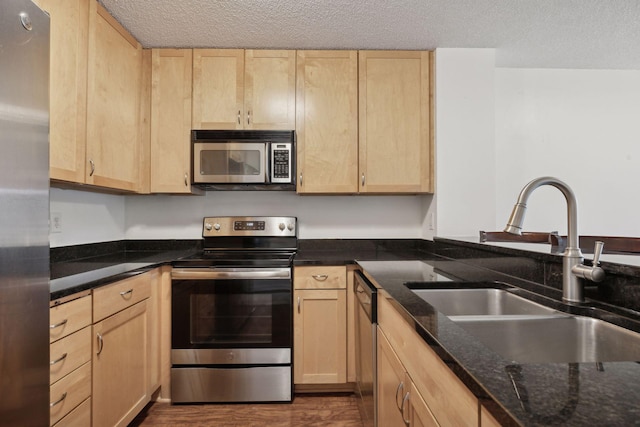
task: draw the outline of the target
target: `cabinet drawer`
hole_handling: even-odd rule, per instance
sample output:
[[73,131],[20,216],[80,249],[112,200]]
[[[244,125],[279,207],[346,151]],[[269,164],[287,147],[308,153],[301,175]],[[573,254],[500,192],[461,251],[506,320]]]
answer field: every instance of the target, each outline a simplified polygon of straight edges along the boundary
[[150,273],[144,273],[125,280],[114,283],[94,290],[93,293],[93,319],[94,323],[150,297]]
[[346,266],[302,266],[294,268],[294,285],[295,289],[342,289],[346,288]]
[[91,395],[91,363],[86,363],[51,386],[50,391],[50,408],[50,423],[52,426]]
[[54,427],[86,427],[91,425],[91,398],[87,399],[58,422]]
[[85,327],[83,329],[55,342],[50,345],[50,385],[59,380],[69,373],[85,363],[91,360],[91,327]]
[[50,342],[53,342],[81,329],[91,324],[92,299],[90,295],[50,308]]

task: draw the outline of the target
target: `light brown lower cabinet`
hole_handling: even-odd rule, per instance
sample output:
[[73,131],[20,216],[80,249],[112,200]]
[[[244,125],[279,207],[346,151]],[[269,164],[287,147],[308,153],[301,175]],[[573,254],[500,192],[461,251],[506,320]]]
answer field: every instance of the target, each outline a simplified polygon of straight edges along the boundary
[[430,427],[439,425],[413,382],[382,332],[378,328],[377,335],[377,366],[378,378],[377,382],[378,404],[378,426],[393,426]]
[[[412,426],[450,425],[476,427],[480,425],[480,406],[478,400],[473,394],[425,342],[405,319],[387,299],[384,293],[378,293],[378,402],[380,426],[403,426],[405,420]],[[405,418],[397,422],[397,414],[390,415],[394,409]],[[395,378],[388,372],[394,363]]]
[[86,427],[91,425],[91,398],[88,398],[74,409],[57,423],[54,427]]
[[326,385],[347,384],[347,311],[346,266],[303,266],[294,268],[294,311],[293,315],[294,331],[294,384],[299,385]]
[[148,376],[148,351],[149,347],[148,332],[147,300],[146,299],[93,325],[93,393],[93,427],[126,426],[149,401]]

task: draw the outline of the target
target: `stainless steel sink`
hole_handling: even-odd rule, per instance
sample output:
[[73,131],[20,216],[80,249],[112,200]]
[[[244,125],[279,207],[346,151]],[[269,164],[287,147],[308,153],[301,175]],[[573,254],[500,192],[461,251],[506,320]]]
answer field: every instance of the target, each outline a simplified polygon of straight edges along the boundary
[[556,363],[630,361],[640,361],[640,334],[597,319],[580,316],[551,317],[545,316],[530,316],[514,319],[494,317],[478,318],[456,318],[455,322],[469,332],[494,351],[507,359],[522,363]]
[[417,295],[433,306],[441,313],[448,316],[503,316],[508,315],[512,316],[525,315],[546,315],[561,314],[560,312],[542,305],[518,296],[503,289],[488,288],[470,289],[410,289]]

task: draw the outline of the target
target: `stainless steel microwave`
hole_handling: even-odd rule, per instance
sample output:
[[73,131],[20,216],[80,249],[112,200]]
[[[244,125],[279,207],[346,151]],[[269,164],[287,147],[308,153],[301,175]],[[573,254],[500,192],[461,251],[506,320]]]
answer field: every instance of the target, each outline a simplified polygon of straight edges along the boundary
[[191,132],[192,146],[192,169],[193,184],[207,188],[222,189],[258,189],[295,190],[295,131],[197,130]]

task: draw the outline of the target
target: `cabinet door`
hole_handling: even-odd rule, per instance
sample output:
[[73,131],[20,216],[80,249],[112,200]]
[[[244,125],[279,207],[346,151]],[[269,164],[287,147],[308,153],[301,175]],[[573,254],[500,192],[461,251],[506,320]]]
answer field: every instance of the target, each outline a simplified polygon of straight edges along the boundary
[[152,49],[151,138],[151,193],[190,193],[190,174],[191,146],[190,137],[191,123],[192,49]]
[[244,113],[244,51],[240,49],[193,49],[193,101],[192,108],[193,114],[192,123],[193,129],[242,129]]
[[87,158],[86,179],[87,183],[110,188],[132,191],[137,191],[139,187],[140,153],[139,129],[140,95],[142,67],[142,50],[140,44],[100,5],[95,1],[91,1],[89,35],[89,57],[87,115]]
[[258,129],[291,130],[295,129],[296,52],[292,50],[245,50],[245,115],[243,120],[245,129]]
[[377,335],[377,418],[379,426],[405,426],[402,411],[404,397],[409,391],[409,386],[405,381],[405,370],[383,333],[378,328]]
[[297,84],[296,115],[297,149],[298,193],[356,193],[358,189],[358,96],[357,51],[297,51]]
[[411,51],[359,51],[359,150],[360,192],[387,193],[411,193],[432,192],[432,165],[430,130],[430,91],[429,52]]
[[346,289],[305,290],[294,290],[294,384],[340,384],[346,382]]
[[93,325],[94,340],[93,349],[93,391],[92,395],[93,407],[93,427],[110,426],[126,426],[149,401],[148,388],[148,332],[147,301],[144,300]]
[[403,416],[409,420],[409,425],[412,427],[438,427],[439,425],[427,405],[422,396],[418,391],[416,387],[411,380],[407,374],[405,380],[409,385],[409,395],[404,410],[409,412]]
[[84,183],[85,174],[86,112],[87,54],[89,11],[89,3],[85,0],[71,0],[67,1],[51,0],[36,0],[35,3],[48,12],[51,18],[50,38],[50,179]]

